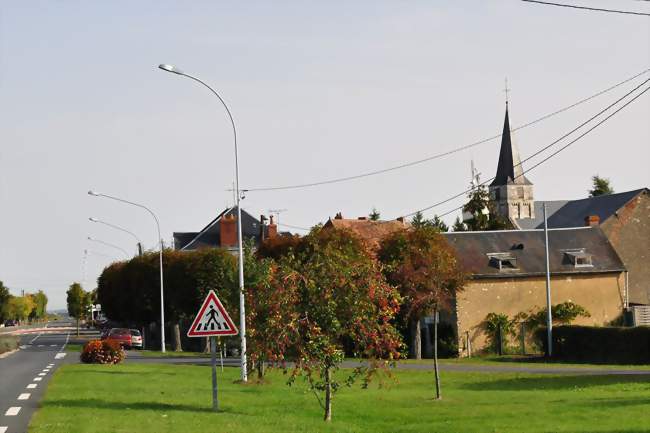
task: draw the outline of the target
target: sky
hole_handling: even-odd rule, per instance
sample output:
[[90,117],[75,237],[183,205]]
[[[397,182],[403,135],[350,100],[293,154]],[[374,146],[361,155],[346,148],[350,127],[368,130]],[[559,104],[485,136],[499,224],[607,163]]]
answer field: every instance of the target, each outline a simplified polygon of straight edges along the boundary
[[[134,241],[129,235],[87,220],[96,217],[134,232],[148,248],[155,248],[157,235],[153,218],[141,209],[86,194],[91,189],[147,205],[159,216],[163,238],[169,243],[174,231],[198,231],[233,201],[234,155],[232,131],[226,112],[212,93],[191,80],[159,70],[159,63],[170,63],[214,86],[231,109],[238,133],[241,188],[258,188],[316,182],[390,167],[456,148],[501,133],[505,106],[504,79],[508,78],[511,126],[516,127],[603,90],[650,67],[650,21],[648,17],[584,11],[507,0],[455,1],[137,1],[1,1],[0,6],[0,278],[14,294],[42,289],[49,296],[51,309],[65,308],[65,291],[74,280],[92,290],[104,266],[125,256],[120,250],[87,239],[88,235],[135,253]],[[311,188],[247,193],[241,206],[255,217],[282,208],[280,223],[308,228],[340,212],[346,217],[366,216],[374,206],[388,220],[421,209],[465,190],[470,182],[471,159],[485,180],[495,174],[500,141],[493,140],[452,155],[386,174]],[[609,178],[617,192],[650,186],[650,91],[583,139],[526,175],[534,183],[536,200],[585,198],[594,173]],[[551,143],[649,77],[650,73],[577,107],[513,134],[523,158]],[[592,6],[650,12],[650,3],[630,0],[582,0]],[[428,218],[462,205],[462,198],[425,212]],[[84,249],[90,250],[84,267]]]

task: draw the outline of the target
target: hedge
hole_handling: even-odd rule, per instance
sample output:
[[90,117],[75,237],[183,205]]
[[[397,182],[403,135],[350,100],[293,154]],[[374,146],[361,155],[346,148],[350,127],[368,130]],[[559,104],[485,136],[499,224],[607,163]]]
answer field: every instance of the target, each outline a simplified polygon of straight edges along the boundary
[[[553,350],[552,357],[559,360],[582,362],[621,364],[650,364],[650,327],[598,327],[576,326],[559,326],[553,328],[552,340],[553,344]],[[537,330],[535,334],[536,338],[547,354],[547,346],[546,327]]]

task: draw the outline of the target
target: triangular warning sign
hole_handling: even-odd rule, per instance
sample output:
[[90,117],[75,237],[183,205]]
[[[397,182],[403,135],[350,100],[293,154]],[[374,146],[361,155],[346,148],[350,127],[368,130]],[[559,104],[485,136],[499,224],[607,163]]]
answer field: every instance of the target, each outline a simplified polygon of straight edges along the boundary
[[238,335],[238,330],[213,290],[210,290],[190,328],[187,334],[190,337],[221,336]]

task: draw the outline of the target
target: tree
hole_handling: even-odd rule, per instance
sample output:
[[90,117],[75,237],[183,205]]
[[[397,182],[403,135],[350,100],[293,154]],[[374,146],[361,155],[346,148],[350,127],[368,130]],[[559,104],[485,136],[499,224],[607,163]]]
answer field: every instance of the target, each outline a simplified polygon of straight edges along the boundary
[[44,292],[40,289],[37,293],[33,294],[28,294],[34,303],[35,307],[30,314],[30,319],[41,320],[46,317],[46,311],[47,307],[48,299]]
[[[384,272],[389,283],[398,287],[403,298],[406,317],[411,323],[414,356],[418,359],[421,357],[420,322],[425,315],[432,313],[435,318],[439,317],[440,310],[449,310],[457,292],[462,291],[465,281],[465,275],[461,270],[454,251],[443,236],[431,227],[415,227],[409,230],[398,231],[385,238],[381,243],[378,256],[384,266]],[[440,398],[440,383],[438,371],[437,346],[437,319],[434,323],[434,365],[436,384],[436,399]]]
[[449,227],[438,215],[434,215],[433,219],[428,219],[424,218],[422,212],[418,211],[414,216],[411,221],[411,225],[415,227],[422,227],[426,226],[436,228],[440,232],[449,232]]
[[24,296],[20,297],[14,296],[10,296],[7,304],[6,311],[7,317],[13,319],[17,320],[22,322],[28,318],[35,306],[34,302],[32,300],[29,296]]
[[466,226],[461,219],[457,216],[452,227],[452,231],[457,232],[463,232],[468,230]]
[[380,213],[377,209],[373,207],[372,211],[369,215],[369,220],[374,221],[379,221],[380,219]]
[[76,319],[77,335],[79,335],[79,320],[87,316],[86,315],[90,306],[90,298],[86,292],[83,289],[79,283],[75,282],[69,287],[67,293],[67,304],[68,314],[72,317]]
[[[489,197],[489,193],[484,185],[480,184],[472,188],[468,194],[468,202],[463,206],[462,210],[472,215],[472,218],[463,222],[469,231],[502,230],[509,228],[508,222],[502,217],[496,213],[494,206]],[[463,230],[454,230],[458,232]]]
[[594,175],[592,178],[592,188],[589,192],[589,197],[595,197],[597,196],[613,194],[614,192],[613,188],[612,188],[610,183],[610,179],[606,178],[603,178],[598,175]]
[[7,309],[9,300],[11,296],[7,287],[0,280],[0,323],[3,323],[8,317],[5,310]]
[[[282,258],[280,265],[296,272],[283,284],[294,284],[299,298],[293,303],[295,322],[295,334],[290,337],[294,340],[295,364],[291,375],[290,384],[300,375],[305,377],[324,411],[324,421],[330,421],[332,416],[332,400],[335,393],[343,384],[351,386],[358,377],[363,376],[366,384],[377,371],[400,356],[401,338],[391,322],[399,309],[400,297],[396,290],[385,282],[378,265],[361,239],[348,230],[316,227],[303,239],[295,254],[290,254]],[[342,383],[334,375],[343,359],[346,347],[350,353],[369,359],[368,367],[355,369]]]

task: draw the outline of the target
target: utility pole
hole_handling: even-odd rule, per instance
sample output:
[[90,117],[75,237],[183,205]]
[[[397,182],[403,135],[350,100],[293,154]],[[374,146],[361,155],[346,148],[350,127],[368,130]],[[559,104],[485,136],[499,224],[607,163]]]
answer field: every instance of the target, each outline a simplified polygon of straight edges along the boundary
[[547,356],[552,357],[552,322],[551,299],[550,265],[549,264],[549,251],[548,230],[547,215],[546,202],[543,206],[544,227],[546,270],[546,287],[547,309]]

